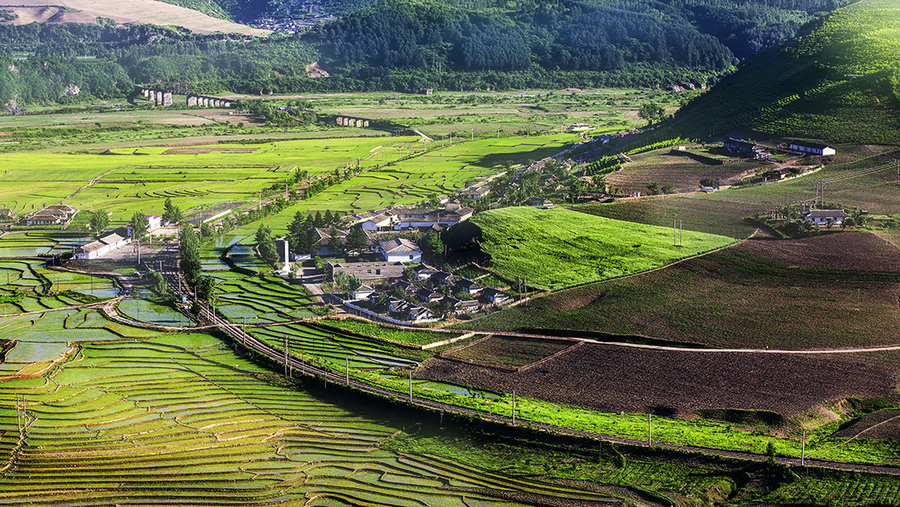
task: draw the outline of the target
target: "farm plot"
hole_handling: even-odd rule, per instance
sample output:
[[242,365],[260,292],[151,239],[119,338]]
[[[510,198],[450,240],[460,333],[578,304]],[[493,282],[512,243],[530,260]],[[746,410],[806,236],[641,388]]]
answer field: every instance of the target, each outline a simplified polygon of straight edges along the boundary
[[770,163],[757,161],[745,161],[719,165],[700,162],[693,159],[685,152],[665,148],[631,156],[633,162],[626,163],[623,169],[605,176],[610,188],[618,189],[616,193],[620,195],[629,195],[636,191],[647,195],[647,185],[656,182],[660,187],[671,185],[676,192],[695,192],[699,190],[700,179],[709,178],[718,179],[723,186],[736,183],[740,176],[746,173],[764,169]]
[[772,411],[789,418],[827,402],[853,396],[867,397],[884,396],[892,391],[893,374],[888,368],[819,357],[778,353],[740,353],[657,350],[587,343],[529,369],[518,373],[435,358],[427,362],[417,374],[418,378],[448,381],[500,392],[516,391],[523,396],[564,404],[612,412],[654,412],[661,414],[689,416],[698,410],[728,408]]
[[[717,347],[806,349],[861,347],[894,344],[900,329],[900,311],[896,305],[900,284],[895,267],[900,252],[868,234],[850,233],[796,241],[785,240],[786,246],[782,248],[779,241],[749,240],[737,246],[646,274],[577,288],[535,299],[528,306],[511,308],[459,326],[477,331],[515,331],[590,336],[606,340],[628,340],[645,341],[649,338],[700,344]],[[822,258],[822,266],[796,267],[775,259],[787,249],[799,259],[808,254],[811,263]],[[836,257],[840,269],[826,269],[828,259]]]
[[[449,195],[477,182],[489,175],[502,171],[501,165],[505,161],[520,163],[543,158],[561,152],[571,139],[567,136],[534,136],[478,140],[457,144],[409,158],[398,161],[398,153],[394,152],[392,163],[380,169],[361,174],[321,192],[310,199],[299,202],[281,212],[269,222],[275,232],[286,230],[288,224],[297,211],[305,212],[318,210],[355,211],[374,209],[397,204],[413,204],[434,195]],[[386,162],[391,162],[391,156],[386,156]]]
[[[899,153],[895,150],[876,154],[870,157],[844,164],[826,164],[820,171],[807,175],[772,184],[742,188],[736,188],[707,195],[703,198],[715,201],[725,201],[755,203],[764,210],[777,205],[798,201],[812,202],[816,194],[815,180],[840,180],[828,182],[826,198],[828,202],[840,203],[845,206],[855,206],[875,214],[888,214],[896,212],[896,203],[900,197],[900,188],[897,184],[897,173],[894,161]],[[876,169],[883,169],[869,174],[864,173]]]
[[564,340],[540,339],[532,339],[499,335],[494,335],[484,340],[480,340],[462,348],[450,350],[441,357],[486,365],[497,365],[503,368],[518,368],[529,365],[573,346],[578,342]]
[[688,230],[725,236],[738,239],[746,238],[756,231],[757,226],[743,219],[748,216],[767,209],[763,203],[746,203],[739,201],[713,200],[704,195],[696,195],[691,197],[677,196],[670,196],[629,200],[608,204],[590,204],[569,206],[571,210],[617,220],[666,227],[672,227],[676,219],[680,221],[679,227]]
[[352,319],[330,319],[320,322],[329,326],[343,329],[384,340],[415,345],[426,345],[437,342],[458,337],[457,333],[444,333],[426,330],[415,330],[384,326],[368,321]]
[[302,286],[286,285],[282,279],[272,277],[256,278],[240,276],[242,277],[224,280],[217,285],[217,293],[216,310],[230,320],[237,321],[243,318],[257,318],[263,322],[279,322],[296,318],[313,317],[311,309],[318,304]]
[[672,231],[663,228],[605,219],[562,209],[541,209],[520,207],[494,210],[478,214],[448,235],[450,245],[454,245],[454,234],[460,235],[474,227],[478,229],[480,249],[490,257],[490,267],[508,279],[526,277],[530,286],[548,289],[556,289],[635,273],[658,267],[692,255],[722,247],[732,242],[729,238],[685,231],[682,245],[673,246]]
[[11,505],[46,504],[71,505],[100,501],[108,503],[143,501],[186,503],[201,497],[209,505],[303,502],[311,494],[324,501],[404,505],[422,501],[432,505],[515,505],[508,500],[510,493],[524,499],[561,502],[602,500],[609,497],[570,488],[516,479],[434,458],[403,456],[379,448],[379,443],[398,430],[390,422],[373,420],[299,390],[263,382],[267,372],[228,351],[216,340],[204,335],[178,335],[136,343],[87,345],[53,377],[0,383],[0,398],[9,401],[0,408],[0,448],[11,454],[18,436],[12,398],[24,394],[28,416],[23,448],[13,457],[15,464],[0,480],[3,501]]
[[134,210],[143,210],[147,213],[161,213],[163,201],[168,197],[184,210],[225,201],[246,201],[256,197],[261,189],[284,183],[287,176],[294,170],[304,170],[313,175],[352,166],[370,167],[381,163],[380,150],[393,150],[395,145],[405,146],[416,142],[417,137],[396,137],[388,139],[358,138],[340,139],[288,140],[276,143],[220,146],[215,144],[193,147],[194,153],[165,153],[173,147],[130,148],[106,150],[104,154],[53,154],[42,158],[39,163],[40,171],[34,171],[35,163],[33,155],[12,153],[4,156],[5,167],[0,179],[0,200],[20,215],[36,211],[47,205],[63,201],[79,209],[110,211],[113,221],[126,220]]

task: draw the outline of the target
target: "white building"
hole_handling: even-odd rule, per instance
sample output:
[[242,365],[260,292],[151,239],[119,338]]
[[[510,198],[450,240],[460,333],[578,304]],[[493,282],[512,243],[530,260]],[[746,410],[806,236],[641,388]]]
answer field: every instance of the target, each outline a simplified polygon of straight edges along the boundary
[[124,237],[119,234],[123,230],[119,230],[108,234],[93,242],[74,249],[73,254],[74,258],[80,260],[87,260],[100,258],[111,251],[131,243],[132,239],[130,236]]
[[380,249],[384,259],[388,262],[421,262],[422,250],[414,243],[406,239],[399,238],[380,242]]
[[840,225],[844,219],[852,216],[843,210],[811,210],[804,215],[804,220],[813,224],[814,225]]
[[814,143],[799,141],[792,141],[790,144],[790,149],[796,151],[818,155],[827,156],[836,154],[835,148],[824,144]]

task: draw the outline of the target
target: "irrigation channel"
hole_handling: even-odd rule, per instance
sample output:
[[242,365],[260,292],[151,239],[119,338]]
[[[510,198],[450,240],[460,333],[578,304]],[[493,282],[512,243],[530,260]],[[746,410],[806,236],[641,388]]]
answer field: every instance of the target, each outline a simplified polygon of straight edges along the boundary
[[[280,351],[246,333],[244,327],[219,316],[206,305],[202,305],[198,319],[203,321],[197,329],[216,327],[245,348],[251,349],[273,361],[284,365],[285,375],[292,375],[295,370],[302,375],[318,377],[326,383],[340,384],[379,397],[388,398],[439,414],[442,419],[444,413],[461,414],[504,425],[527,424],[532,428],[552,433],[588,438],[605,442],[635,446],[644,446],[665,450],[708,455],[746,461],[763,462],[770,459],[768,455],[756,453],[733,451],[711,448],[680,445],[573,430],[567,428],[517,419],[513,413],[508,416],[497,415],[417,397],[413,393],[411,376],[409,393],[402,393],[381,388],[352,379],[349,374],[341,375],[313,365],[290,354],[287,350]],[[789,466],[806,467],[885,474],[900,476],[900,468],[895,467],[841,462],[806,458],[776,457],[776,462]],[[173,267],[177,254],[177,246],[168,245],[172,250],[163,255],[163,263],[169,269],[164,269],[163,274],[170,287],[180,300],[183,296],[191,299],[193,294],[183,280],[178,269]]]

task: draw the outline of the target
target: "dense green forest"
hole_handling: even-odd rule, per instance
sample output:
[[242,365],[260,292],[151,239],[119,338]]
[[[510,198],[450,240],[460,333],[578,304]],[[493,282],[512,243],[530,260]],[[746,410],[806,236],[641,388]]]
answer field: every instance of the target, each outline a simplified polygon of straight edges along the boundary
[[[183,30],[145,25],[132,26],[63,24],[0,25],[0,59],[7,63],[0,70],[0,102],[33,103],[123,98],[135,83],[185,87],[199,93],[237,92],[249,93],[394,90],[412,93],[425,86],[440,89],[507,89],[537,87],[660,86],[689,82],[712,83],[731,72],[742,59],[795,35],[804,22],[849,0],[678,0],[621,2],[602,0],[451,0],[440,2],[429,0],[358,0],[339,4],[347,16],[298,35],[255,38],[227,34],[197,35]],[[218,0],[216,12],[234,18],[283,12],[286,4],[277,0],[265,1]],[[335,70],[330,78],[308,78],[305,65],[317,60]],[[77,96],[65,95],[71,84],[82,90]],[[336,0],[322,3],[325,8],[338,9]]]

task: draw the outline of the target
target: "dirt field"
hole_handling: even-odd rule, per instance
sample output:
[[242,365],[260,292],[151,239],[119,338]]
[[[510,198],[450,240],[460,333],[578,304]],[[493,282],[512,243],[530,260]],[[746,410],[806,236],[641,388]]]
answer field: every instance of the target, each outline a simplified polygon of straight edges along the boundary
[[634,192],[647,193],[647,185],[653,181],[661,185],[672,185],[677,193],[699,191],[699,181],[704,178],[719,179],[721,185],[730,185],[749,172],[766,167],[763,163],[752,161],[745,161],[716,165],[696,160],[687,153],[668,148],[633,156],[634,162],[626,163],[623,169],[608,175],[606,179],[610,187],[617,188],[620,195],[629,195]]
[[[9,23],[20,25],[36,21],[40,22],[61,23],[66,22],[95,23],[97,17],[110,18],[120,24],[144,23],[181,26],[198,33],[211,33],[220,32],[264,36],[270,32],[211,17],[197,11],[166,3],[153,0],[26,0],[2,9],[15,12],[19,17]],[[73,9],[78,12],[64,12],[65,8]]]
[[429,360],[416,377],[425,379],[442,380],[505,392],[516,391],[524,396],[606,411],[644,412],[652,409],[659,414],[687,416],[700,409],[736,408],[751,410],[770,410],[789,418],[829,401],[855,396],[864,397],[886,396],[891,393],[896,380],[888,368],[813,356],[767,353],[710,353],[654,350],[594,344],[585,344],[547,361],[536,368],[517,373],[438,359]]
[[798,240],[749,240],[719,252],[696,258],[650,273],[580,287],[537,298],[526,308],[518,306],[456,327],[486,332],[516,331],[526,333],[592,337],[608,341],[628,336],[699,344],[721,348],[823,349],[889,345],[897,344],[900,333],[900,278],[896,269],[900,262],[900,251],[870,234],[849,232]]
[[843,232],[794,240],[778,240],[766,237],[755,237],[740,244],[741,248],[793,266],[812,268],[847,270],[900,271],[900,251],[893,246],[885,245],[885,241],[872,234],[864,233],[850,233]]
[[897,439],[900,434],[900,410],[894,409],[881,410],[865,416],[858,421],[836,432],[834,436],[841,438],[889,439]]

